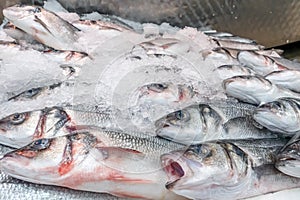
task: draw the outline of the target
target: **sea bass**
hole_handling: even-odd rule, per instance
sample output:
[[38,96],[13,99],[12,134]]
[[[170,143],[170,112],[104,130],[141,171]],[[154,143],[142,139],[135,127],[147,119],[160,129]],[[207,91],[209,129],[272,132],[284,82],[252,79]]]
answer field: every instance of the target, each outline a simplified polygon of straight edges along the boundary
[[43,44],[44,44],[57,50],[62,50],[77,51],[82,52],[83,50],[76,44],[78,37],[78,33],[80,30],[75,27],[71,24],[64,20],[54,13],[46,10],[40,7],[32,6],[23,6],[17,5],[4,9],[3,12],[4,16],[17,27],[24,31]]
[[184,144],[193,144],[208,141],[222,139],[234,139],[257,138],[273,138],[277,136],[265,129],[259,129],[254,126],[251,117],[254,107],[248,104],[237,103],[237,102],[226,101],[217,103],[192,105],[181,110],[176,111],[156,121],[156,134],[162,137]]
[[254,120],[258,123],[272,131],[289,135],[293,135],[300,130],[300,112],[299,108],[300,104],[300,100],[296,98],[280,98],[278,100],[264,104],[258,107],[253,114]]
[[37,139],[46,138],[69,134],[69,130],[72,130],[75,125],[91,125],[110,128],[114,127],[113,122],[113,116],[109,111],[103,110],[85,111],[87,110],[78,109],[83,106],[74,106],[72,107],[58,107],[46,108],[41,110],[37,110],[21,113],[16,113],[6,117],[0,120],[0,143],[8,146],[16,148],[24,146],[28,144]]
[[285,145],[283,149],[279,152],[277,156],[277,160],[275,165],[278,170],[288,175],[295,177],[300,178],[300,139],[299,134],[298,134],[289,141],[287,145]]
[[[106,133],[99,131],[95,134],[88,131],[83,130],[73,134],[49,139],[40,139],[24,147],[4,155],[0,162],[1,170],[7,174],[20,179],[35,183],[61,186],[79,190],[108,193],[121,197],[139,198],[146,199],[183,199],[164,188],[167,178],[159,163],[159,155],[167,150],[174,149],[174,144],[168,145],[170,142],[156,138],[151,140],[143,138],[132,138],[128,135],[114,132]],[[111,134],[112,138],[104,137]]]
[[168,105],[190,101],[193,97],[197,95],[197,92],[195,88],[191,85],[178,84],[165,82],[166,83],[151,83],[138,88],[138,103],[140,104],[148,102],[161,104],[162,105]]
[[282,97],[289,97],[300,98],[300,94],[291,91],[285,88],[280,87],[268,80],[261,76],[234,76],[234,77],[224,80],[223,85],[224,91],[230,96],[238,99],[244,102],[250,103],[252,104],[259,105],[263,103],[270,102]]
[[261,140],[229,141],[222,141],[210,143],[205,143],[191,146],[187,149],[174,151],[161,156],[162,165],[169,178],[169,182],[166,185],[167,188],[177,194],[193,199],[240,199],[292,188],[296,188],[300,186],[300,179],[294,178],[283,174],[277,171],[274,167],[277,153],[287,141],[280,139],[272,139],[268,140],[265,139]]
[[283,70],[281,71],[276,71],[269,74],[264,77],[270,81],[275,84],[283,87],[298,93],[300,92],[300,71],[296,70]]

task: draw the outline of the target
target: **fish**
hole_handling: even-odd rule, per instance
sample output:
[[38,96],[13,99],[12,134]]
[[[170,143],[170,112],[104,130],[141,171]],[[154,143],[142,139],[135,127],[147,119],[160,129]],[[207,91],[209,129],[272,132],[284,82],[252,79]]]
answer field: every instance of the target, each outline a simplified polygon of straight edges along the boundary
[[223,81],[223,87],[227,95],[238,99],[244,102],[256,105],[259,105],[264,103],[271,102],[277,99],[284,97],[293,97],[295,98],[300,97],[298,93],[293,92],[287,89],[281,87],[274,84],[270,81],[261,76],[257,75],[253,76],[235,76],[230,78]]
[[222,65],[218,67],[214,70],[214,71],[218,73],[219,77],[223,80],[236,76],[247,75],[255,75],[255,72],[253,71],[249,68],[239,65]]
[[197,95],[197,91],[196,90],[192,85],[186,84],[179,84],[168,82],[162,82],[158,83],[151,83],[144,85],[141,87],[137,89],[138,95],[138,100],[139,104],[146,103],[146,102],[157,103],[161,105],[168,105],[185,102],[190,100]]
[[300,93],[300,71],[296,70],[283,70],[281,71],[276,71],[269,74],[265,76],[265,78],[275,84],[288,89],[295,92]]
[[13,24],[20,29],[32,36],[36,40],[40,42],[45,45],[57,50],[61,50],[74,51],[84,52],[76,43],[78,39],[78,33],[80,30],[68,22],[64,20],[54,13],[44,9],[44,8],[38,6],[20,5],[16,5],[11,7],[5,8],[3,11],[4,16]]
[[40,87],[32,88],[28,90],[22,92],[18,94],[11,94],[11,97],[8,98],[7,101],[22,101],[31,100],[35,98],[36,98],[41,95],[42,96],[47,96],[47,92],[48,93],[54,92],[52,90],[61,86],[62,84],[62,82],[59,82],[48,86],[44,86]]
[[25,49],[30,48],[39,51],[45,52],[51,50],[44,45],[35,40],[33,37],[22,30],[14,26],[12,23],[8,22],[3,28],[3,31],[9,36],[14,39],[17,43],[17,44],[21,45],[21,47]]
[[200,104],[192,105],[180,110],[176,111],[165,116],[155,122],[156,130],[156,134],[161,137],[180,143],[189,145],[190,144],[196,144],[202,142],[223,139],[234,139],[257,138],[273,138],[278,137],[271,132],[265,129],[259,129],[254,126],[251,117],[254,107],[248,104],[236,103],[228,101],[227,103],[223,102],[207,104]]
[[31,183],[10,177],[2,172],[0,172],[0,183],[1,199],[37,199],[46,198],[52,200],[58,199],[65,200],[72,199],[76,200],[89,199],[117,200],[124,200],[124,198],[120,198],[112,196],[112,195],[96,193],[91,192],[79,191],[69,189],[61,187],[45,185],[40,185]]
[[296,98],[280,98],[278,100],[261,105],[255,110],[253,114],[253,118],[257,123],[270,130],[278,133],[282,133],[284,135],[288,135],[293,136],[296,132],[300,131],[300,111],[299,113],[300,100]]
[[59,108],[47,108],[40,110],[20,113],[16,113],[6,117],[0,120],[0,143],[11,147],[15,147],[15,148],[24,146],[28,144],[34,140],[43,137],[51,137],[55,136],[56,132],[69,120],[67,113],[63,110]]
[[288,176],[275,169],[274,165],[276,161],[276,156],[280,149],[284,146],[287,140],[280,139],[276,139],[221,141],[210,142],[193,145],[186,149],[178,150],[161,155],[161,160],[163,168],[168,176],[167,188],[175,193],[191,199],[241,199],[287,189],[296,188],[300,186],[300,179]]
[[0,162],[1,169],[4,173],[23,180],[39,184],[54,185],[61,186],[78,190],[107,193],[120,197],[150,199],[184,199],[167,190],[164,185],[167,178],[162,169],[161,170],[159,155],[164,152],[170,151],[174,145],[167,141],[157,138],[148,139],[136,138],[135,139],[121,132],[112,132],[97,130],[95,134],[89,129],[76,130],[78,131],[68,135],[59,137],[37,140],[26,146],[8,153],[4,155]]
[[277,159],[275,165],[276,168],[283,173],[294,177],[300,178],[300,141],[299,134],[293,137],[280,151],[277,156]]
[[28,144],[32,142],[37,139],[54,137],[69,134],[73,127],[77,125],[90,125],[109,128],[117,128],[117,124],[114,123],[114,119],[112,111],[104,109],[93,109],[90,105],[90,107],[83,105],[72,105],[74,106],[58,107],[56,106],[47,108],[20,113],[15,113],[4,118],[0,120],[0,143],[14,148],[19,148]]
[[279,71],[287,69],[286,67],[278,64],[270,57],[266,55],[258,54],[260,53],[255,53],[255,51],[240,51],[238,54],[237,58],[240,63],[240,64],[244,65],[248,67],[254,71],[259,75],[261,75],[263,76],[268,74],[274,71]]

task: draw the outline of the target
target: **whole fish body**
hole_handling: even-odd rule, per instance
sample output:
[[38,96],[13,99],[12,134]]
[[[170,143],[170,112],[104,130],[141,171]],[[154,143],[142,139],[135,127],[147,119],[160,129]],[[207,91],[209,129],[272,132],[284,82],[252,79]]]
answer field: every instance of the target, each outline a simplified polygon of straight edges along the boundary
[[221,102],[214,102],[192,105],[181,110],[176,111],[156,121],[156,134],[162,137],[184,144],[194,144],[202,142],[214,140],[231,139],[261,138],[276,138],[276,135],[266,129],[258,129],[253,124],[253,120],[251,117],[255,107],[251,105],[230,101],[225,101]]
[[174,151],[161,156],[162,164],[166,173],[168,174],[169,180],[166,187],[177,194],[193,199],[218,199],[222,198],[235,199],[241,199],[253,196],[256,196],[272,192],[299,187],[300,183],[300,179],[294,178],[283,174],[277,171],[274,167],[276,156],[280,149],[284,146],[287,141],[280,139],[272,139],[268,140],[264,139],[262,140],[225,141],[210,142],[191,146],[187,149]]
[[[1,170],[5,173],[20,179],[40,184],[55,185],[81,190],[112,194],[116,196],[134,198],[161,199],[182,199],[182,198],[165,189],[166,177],[160,166],[159,155],[162,153],[182,147],[183,146],[158,138],[147,138],[135,137],[119,132],[108,131],[88,128],[77,131],[70,135],[47,139],[40,139],[24,147],[4,155],[0,162]],[[25,168],[24,163],[29,164]]]

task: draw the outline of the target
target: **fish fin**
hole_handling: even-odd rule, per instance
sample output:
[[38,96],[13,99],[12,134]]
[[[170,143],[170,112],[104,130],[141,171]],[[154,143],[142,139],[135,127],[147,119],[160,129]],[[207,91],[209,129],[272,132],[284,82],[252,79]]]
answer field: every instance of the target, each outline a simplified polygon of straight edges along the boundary
[[52,35],[53,35],[51,31],[49,30],[47,26],[40,18],[35,15],[35,17],[34,21],[38,22],[40,24]]
[[[144,159],[146,155],[143,153],[139,151],[133,149],[127,148],[117,147],[113,147],[109,146],[111,147],[96,147],[96,148],[99,152],[95,152],[93,153],[98,153],[98,156],[96,156],[102,160],[113,157],[116,158],[122,158],[134,160],[139,160]],[[101,153],[101,157],[99,157],[99,153],[100,152]]]

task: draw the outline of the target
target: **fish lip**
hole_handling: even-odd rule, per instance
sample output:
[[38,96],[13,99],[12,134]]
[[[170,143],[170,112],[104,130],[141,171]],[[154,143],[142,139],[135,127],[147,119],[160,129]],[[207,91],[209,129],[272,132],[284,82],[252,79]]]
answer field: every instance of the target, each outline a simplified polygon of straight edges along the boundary
[[181,180],[185,175],[186,174],[183,168],[179,163],[181,161],[180,156],[181,155],[177,155],[170,153],[166,153],[168,154],[163,154],[161,157],[161,164],[163,169],[166,173],[168,177],[168,181],[165,185],[166,188],[169,189],[173,189],[177,182]]
[[292,161],[299,160],[300,158],[296,158],[295,156],[288,155],[290,156],[284,155],[279,155],[277,158],[277,162],[286,161]]
[[155,123],[154,126],[155,124],[155,126],[158,130],[162,128],[170,127],[170,125],[171,124],[167,123],[167,119],[165,118],[160,118],[162,119],[158,119]]
[[228,85],[233,82],[236,81],[232,78],[234,77],[226,79],[222,82],[222,86],[224,90],[226,90]]

